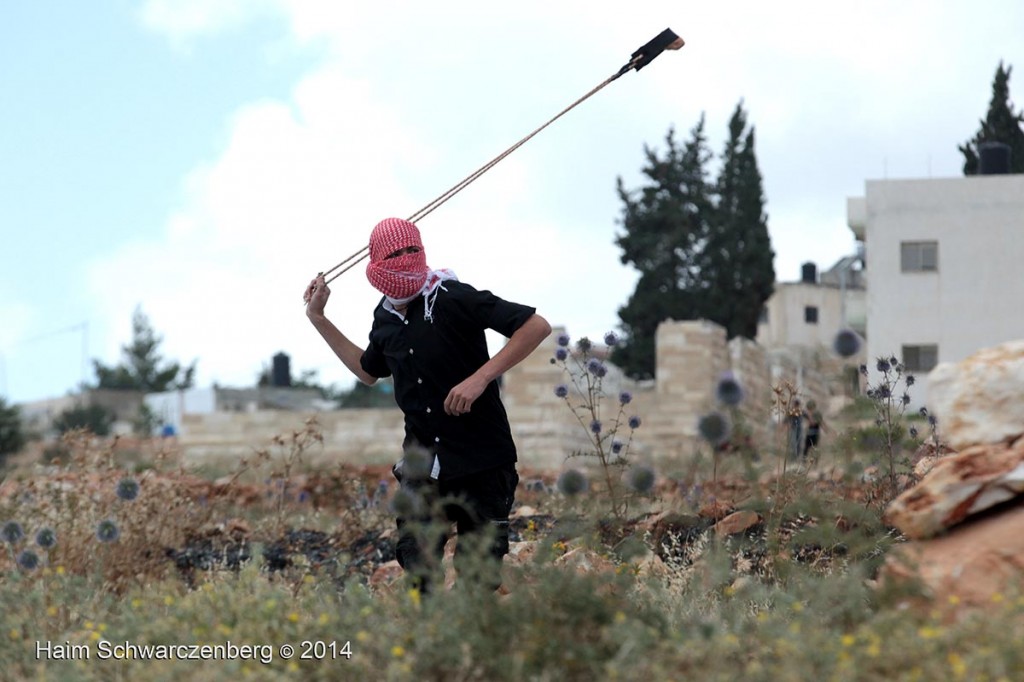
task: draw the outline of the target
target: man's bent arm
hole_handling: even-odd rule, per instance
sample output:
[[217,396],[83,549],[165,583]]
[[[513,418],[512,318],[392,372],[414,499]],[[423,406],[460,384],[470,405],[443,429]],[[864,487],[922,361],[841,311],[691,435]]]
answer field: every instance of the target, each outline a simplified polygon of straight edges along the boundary
[[534,314],[514,332],[505,346],[477,371],[485,381],[489,383],[519,363],[532,353],[551,332],[551,325],[540,315]]
[[342,362],[356,377],[359,381],[367,385],[374,385],[378,379],[370,375],[363,370],[360,361],[364,350],[349,340],[324,314],[308,313],[307,316],[335,354]]

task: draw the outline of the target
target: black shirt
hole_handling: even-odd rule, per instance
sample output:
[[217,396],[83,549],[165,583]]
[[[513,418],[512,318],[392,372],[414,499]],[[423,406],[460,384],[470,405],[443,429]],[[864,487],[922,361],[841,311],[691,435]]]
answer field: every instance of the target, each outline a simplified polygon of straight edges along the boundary
[[370,375],[378,378],[393,376],[396,400],[405,415],[406,442],[416,441],[437,455],[440,463],[439,479],[451,479],[516,461],[516,451],[497,381],[490,382],[468,412],[459,416],[450,416],[444,412],[444,402],[452,388],[467,378],[489,360],[484,329],[491,329],[509,337],[536,312],[534,308],[506,301],[487,291],[479,291],[464,283],[449,279],[441,283],[432,310],[433,321],[424,320],[424,296],[419,296],[408,304],[404,320],[384,307],[384,298],[375,309],[369,344],[361,358],[361,367]]

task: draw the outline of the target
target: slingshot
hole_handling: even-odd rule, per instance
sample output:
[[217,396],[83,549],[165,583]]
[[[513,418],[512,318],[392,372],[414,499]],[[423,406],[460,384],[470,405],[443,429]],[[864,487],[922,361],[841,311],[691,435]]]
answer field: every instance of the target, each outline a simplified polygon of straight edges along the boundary
[[[670,29],[665,29],[653,39],[634,52],[630,60],[618,72],[611,76],[500,154],[410,216],[407,221],[414,223],[426,216],[447,201],[536,135],[565,114],[632,69],[638,71],[649,63],[666,49],[677,50],[684,45],[684,41]],[[361,261],[369,254],[369,246],[365,246],[330,269],[317,275],[328,275],[337,270],[338,272],[325,281],[329,283]]]

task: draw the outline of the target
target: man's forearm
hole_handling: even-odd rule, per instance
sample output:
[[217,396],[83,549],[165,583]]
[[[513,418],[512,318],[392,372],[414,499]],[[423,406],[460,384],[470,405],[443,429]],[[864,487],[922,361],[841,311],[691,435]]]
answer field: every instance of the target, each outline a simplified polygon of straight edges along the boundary
[[368,385],[373,385],[377,379],[363,371],[360,361],[364,351],[350,340],[324,315],[307,315],[311,322],[335,354],[342,362],[356,377],[361,382]]
[[540,315],[534,314],[510,337],[508,343],[477,371],[488,383],[516,365],[532,353],[551,332],[550,324]]

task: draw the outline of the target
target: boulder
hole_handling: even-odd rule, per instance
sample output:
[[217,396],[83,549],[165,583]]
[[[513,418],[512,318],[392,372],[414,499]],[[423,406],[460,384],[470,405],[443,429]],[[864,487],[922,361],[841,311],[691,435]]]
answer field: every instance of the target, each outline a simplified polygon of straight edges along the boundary
[[1019,532],[1024,525],[1024,502],[999,513],[986,515],[956,528],[948,534],[931,540],[909,542],[893,549],[880,574],[881,582],[919,579],[930,597],[940,606],[955,603],[970,607],[988,607],[1019,586],[1024,573],[1024,533]]
[[730,514],[717,522],[713,527],[715,534],[719,536],[729,536],[742,533],[757,525],[761,520],[760,515],[753,511],[749,510],[742,510]]
[[1024,434],[1024,356],[1024,339],[984,349],[957,363],[942,363],[929,374],[928,403],[936,417],[944,440],[957,450],[970,445],[1001,442],[1014,439]]
[[930,537],[963,521],[973,515],[1022,495],[1024,491],[1024,437],[1009,445],[975,445],[957,453],[940,458],[917,485],[903,493],[892,502],[885,513],[884,521],[899,529],[907,538],[918,539]]

